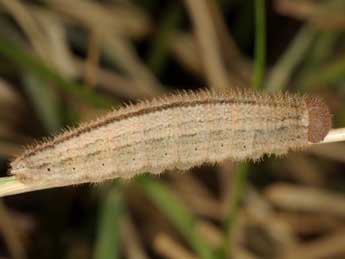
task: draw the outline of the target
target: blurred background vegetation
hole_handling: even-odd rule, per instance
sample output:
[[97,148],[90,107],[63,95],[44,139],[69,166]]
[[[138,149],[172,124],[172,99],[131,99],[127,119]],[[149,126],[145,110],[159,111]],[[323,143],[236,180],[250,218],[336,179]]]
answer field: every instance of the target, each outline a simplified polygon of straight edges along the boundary
[[[264,91],[290,91],[321,95],[329,105],[333,115],[334,127],[345,126],[345,1],[341,0],[186,0],[182,1],[134,0],[0,0],[0,159],[2,177],[7,175],[8,161],[36,139],[51,135],[64,128],[95,117],[110,107],[183,89],[197,89],[206,87],[218,90],[234,87],[249,87]],[[306,152],[292,153],[282,158],[268,158],[259,163],[226,164],[196,168],[187,173],[170,172],[159,177],[142,176],[130,181],[52,189],[8,197],[0,200],[0,257],[17,259],[32,258],[124,258],[135,259],[158,258],[178,259],[265,258],[345,258],[345,144],[339,143],[316,146]]]

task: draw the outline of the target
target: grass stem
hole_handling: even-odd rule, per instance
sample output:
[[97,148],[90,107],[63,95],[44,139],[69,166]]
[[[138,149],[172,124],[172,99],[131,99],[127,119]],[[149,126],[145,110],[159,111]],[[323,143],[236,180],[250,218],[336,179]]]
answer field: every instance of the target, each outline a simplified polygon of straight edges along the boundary
[[255,57],[254,66],[253,89],[262,89],[263,85],[265,71],[266,61],[266,29],[265,4],[265,0],[256,0],[255,3]]
[[224,223],[224,241],[222,251],[220,251],[221,256],[219,257],[224,258],[231,258],[232,254],[233,242],[233,235],[237,220],[240,208],[241,203],[244,195],[247,183],[247,178],[249,166],[246,162],[238,164],[237,169],[234,173],[232,188],[231,195],[230,208],[227,216]]

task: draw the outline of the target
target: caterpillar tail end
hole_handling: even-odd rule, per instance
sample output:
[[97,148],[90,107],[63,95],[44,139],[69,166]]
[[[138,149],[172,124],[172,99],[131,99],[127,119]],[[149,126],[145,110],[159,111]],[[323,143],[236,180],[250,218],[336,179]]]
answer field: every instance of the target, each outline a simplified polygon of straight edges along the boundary
[[312,143],[317,143],[323,140],[328,133],[332,126],[331,115],[328,107],[320,98],[316,97],[308,97],[305,99],[309,115],[308,139]]

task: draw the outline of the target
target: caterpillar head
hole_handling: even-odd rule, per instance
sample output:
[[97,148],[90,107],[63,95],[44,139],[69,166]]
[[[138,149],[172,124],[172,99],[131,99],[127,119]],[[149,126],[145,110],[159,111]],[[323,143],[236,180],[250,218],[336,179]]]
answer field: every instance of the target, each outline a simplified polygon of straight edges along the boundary
[[316,97],[308,97],[305,99],[309,115],[308,139],[310,142],[315,143],[322,141],[328,133],[332,126],[331,117],[328,107],[320,98]]

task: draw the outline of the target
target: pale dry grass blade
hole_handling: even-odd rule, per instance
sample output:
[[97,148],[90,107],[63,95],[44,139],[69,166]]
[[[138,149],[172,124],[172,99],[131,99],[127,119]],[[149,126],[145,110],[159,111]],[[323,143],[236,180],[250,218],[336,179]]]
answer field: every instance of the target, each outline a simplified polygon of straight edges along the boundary
[[15,259],[23,259],[27,258],[25,248],[23,247],[23,243],[21,239],[20,233],[18,231],[16,223],[14,221],[12,216],[8,210],[2,199],[0,199],[0,228],[3,236],[8,248],[12,258]]
[[[162,231],[171,235],[175,235],[171,227],[167,221],[149,199],[145,197],[145,193],[140,189],[140,185],[134,181],[127,185],[125,189],[127,205],[131,212],[136,214],[141,218],[145,219],[145,224],[141,226],[141,231],[145,234],[145,238],[151,241],[153,240],[157,233]],[[142,199],[138,199],[139,196]]]
[[[318,164],[308,156],[302,153],[298,152],[299,153],[292,153],[287,156],[283,161],[279,160],[280,161],[275,161],[274,166],[277,175],[281,176],[285,179],[286,178],[291,179],[295,182],[311,186],[320,186],[320,187],[325,185],[325,176],[322,172],[322,170]],[[312,146],[311,149],[312,149],[316,146]]]
[[298,241],[295,237],[293,232],[289,225],[278,217],[274,209],[269,202],[252,188],[251,188],[248,194],[245,207],[243,210],[243,214],[246,218],[246,224],[259,226],[268,233],[268,234],[275,243],[277,247],[276,250],[283,251],[290,250]]
[[234,175],[233,175],[236,169],[236,165],[233,161],[229,160],[225,161],[223,166],[219,169],[218,176],[218,180],[220,184],[221,201],[222,207],[222,216],[223,220],[225,219],[228,214],[229,210],[230,211],[232,195],[232,187],[234,179]]
[[315,38],[316,32],[311,26],[306,25],[302,27],[298,33],[292,41],[285,52],[279,60],[274,66],[270,72],[266,84],[265,88],[269,91],[279,91],[285,89],[288,83],[291,78],[295,68],[301,63],[308,52]]
[[[18,93],[15,89],[15,85],[13,85],[1,78],[0,79],[0,120],[2,121],[2,125],[0,126],[1,132],[6,132],[10,135],[17,135],[18,133],[14,130],[16,126],[20,120],[21,116],[27,109],[24,100]],[[11,113],[7,112],[11,109]]]
[[337,1],[330,1],[296,0],[276,0],[275,3],[277,11],[285,15],[295,17],[299,19],[304,20],[312,24],[320,29],[326,30],[333,29],[341,29],[345,27],[345,6],[343,0]]
[[286,255],[281,258],[285,259],[290,259],[301,258],[305,259],[338,258],[344,258],[345,254],[345,229],[338,229],[337,231],[319,239],[315,241],[308,242],[307,244],[302,244],[295,247],[289,251]]
[[322,233],[327,233],[338,230],[340,225],[341,226],[345,227],[343,220],[329,215],[325,215],[323,212],[317,213],[304,213],[288,211],[283,211],[276,213],[276,218],[287,224],[295,235],[305,236],[309,236],[316,235]]
[[[58,10],[61,11],[71,12],[71,16],[75,16],[79,17],[78,22],[84,23],[87,27],[93,39],[97,39],[97,43],[93,44],[89,49],[89,58],[84,73],[87,75],[86,80],[91,82],[91,84],[95,84],[102,77],[98,73],[96,74],[95,65],[100,54],[100,48],[104,48],[107,55],[114,58],[115,63],[127,73],[130,77],[134,78],[135,86],[136,86],[133,92],[137,91],[145,93],[142,95],[149,96],[164,92],[159,89],[158,82],[146,67],[141,62],[132,48],[128,46],[129,42],[119,37],[121,36],[108,32],[105,28],[111,24],[117,24],[116,20],[120,18],[115,16],[112,12],[98,5],[93,6],[92,2],[79,1],[75,2],[63,1],[52,1],[51,3],[54,7],[58,6]],[[73,63],[67,51],[52,51],[53,53],[65,55],[59,55],[56,60],[69,61],[69,65]],[[99,7],[101,10],[92,14],[97,16],[93,22],[93,16],[87,16],[84,12],[92,11],[94,7],[97,11]],[[52,14],[52,12],[48,10],[42,10],[37,8],[34,10],[38,13]],[[76,7],[80,4],[82,5],[87,5],[87,9],[81,9],[75,8],[69,9],[66,7]],[[66,66],[68,68],[74,67],[74,70],[72,74],[75,74],[76,64]],[[56,40],[58,35],[61,35],[59,39],[62,39],[62,33],[58,34],[54,33]],[[121,88],[129,88],[129,84],[125,86],[121,86]],[[105,18],[104,25],[102,22]],[[61,41],[55,40],[56,43]],[[59,67],[64,68],[64,65]],[[88,78],[90,75],[92,78]],[[107,33],[102,32],[107,31]]]
[[152,24],[148,16],[146,15],[140,10],[133,5],[129,4],[113,4],[101,5],[94,1],[90,1],[76,0],[72,1],[66,0],[46,0],[45,2],[54,10],[59,13],[68,21],[84,25],[85,27],[100,31],[104,31],[110,34],[114,34],[129,37],[141,37],[147,34],[152,26]]
[[22,144],[28,143],[29,137],[25,136],[20,130],[18,126],[20,123],[22,116],[26,114],[25,112],[27,108],[22,98],[15,90],[15,86],[10,84],[6,81],[0,78],[0,122],[1,120],[0,129],[0,155],[4,157],[13,157],[23,151]]
[[237,219],[236,223],[233,228],[232,231],[231,239],[225,241],[228,241],[224,244],[227,246],[232,246],[230,253],[229,257],[230,256],[234,258],[253,259],[257,258],[254,254],[249,251],[248,250],[246,246],[245,248],[246,237],[245,232],[248,220],[248,218],[244,212],[245,211],[240,211],[238,216]]
[[53,13],[43,8],[38,8],[28,4],[16,0],[12,1],[4,0],[1,3],[6,10],[11,14],[26,35],[38,56],[49,65],[52,66],[65,76],[70,77],[74,77],[76,73],[72,60],[70,50],[66,43],[67,41],[65,33],[65,29],[59,18]]
[[192,176],[184,174],[186,175],[177,175],[173,177],[174,181],[173,180],[172,185],[176,191],[177,195],[183,199],[189,207],[194,213],[217,220],[222,219],[222,210],[221,203],[215,199],[209,191],[205,185],[204,185]]
[[293,0],[276,0],[275,2],[274,0],[276,10],[280,13],[287,15],[290,15],[299,18],[305,18],[316,12],[318,9],[318,5],[316,1],[310,0],[302,0],[304,1],[297,0],[299,1]]
[[141,242],[138,232],[129,215],[127,215],[127,216],[123,218],[121,226],[121,231],[123,239],[124,248],[125,254],[126,252],[127,259],[149,259],[149,257],[147,256],[142,243]]
[[244,249],[240,247],[235,247],[234,249],[233,256],[234,258],[239,259],[258,259],[260,258],[256,256],[252,253],[251,252]]
[[226,67],[228,72],[229,81],[234,84],[238,87],[247,87],[251,84],[253,68],[249,59],[247,59],[243,56],[234,39],[229,28],[225,22],[225,17],[222,13],[221,7],[221,3],[214,1],[207,1],[212,21],[215,25],[215,29],[217,33],[219,40],[220,48],[224,61]]
[[165,258],[170,259],[178,259],[182,258],[187,259],[197,259],[197,255],[194,255],[170,236],[164,233],[158,233],[154,239],[153,244],[153,249],[159,254]]
[[209,84],[211,88],[220,90],[230,88],[229,82],[228,73],[225,68],[224,60],[222,58],[222,54],[220,50],[220,44],[215,25],[212,19],[208,2],[205,0],[186,0],[186,5],[190,14],[194,27],[195,34],[200,48],[200,53]]
[[[136,85],[134,81],[127,76],[123,75],[119,73],[103,67],[99,67],[97,72],[98,76],[98,84],[96,87],[109,93],[115,96],[119,96],[124,97],[131,99],[131,98],[138,99],[146,97],[151,97],[151,95],[147,96],[144,92],[139,90]],[[86,73],[86,69],[87,65],[85,61],[77,57],[74,57],[74,61],[78,76],[81,77]]]
[[55,132],[61,129],[62,124],[61,121],[61,117],[59,116],[61,99],[59,97],[57,89],[53,87],[53,84],[48,84],[40,79],[40,78],[29,73],[23,76],[23,87],[26,94],[30,100],[36,113],[38,118],[45,129],[49,132]]
[[[5,196],[19,194],[28,192],[41,190],[55,188],[59,187],[63,187],[63,185],[53,185],[45,184],[47,185],[39,184],[41,185],[35,184],[37,185],[33,184],[29,185],[28,184],[24,184],[16,180],[14,176],[11,176],[7,177],[1,177],[0,180],[0,197],[4,197]],[[78,183],[82,185],[82,182]]]
[[[0,127],[0,139],[8,140],[11,141],[15,141],[15,139],[17,143],[24,143],[29,140],[28,139],[28,138],[22,135],[21,133],[17,132],[17,130],[14,125],[11,124],[11,121],[6,120],[7,118],[0,113],[0,118],[1,122]],[[0,105],[0,109],[3,108],[9,108],[7,107],[1,107]],[[10,145],[15,143],[9,143]]]
[[[21,144],[11,143],[9,141],[1,140],[0,143],[0,155],[4,157],[14,157],[20,154],[23,150],[23,149]],[[10,138],[15,136],[11,135]]]
[[335,143],[331,143],[322,145],[316,145],[311,147],[308,151],[309,152],[318,156],[332,160],[341,162],[345,162],[345,143],[341,143],[333,142]]
[[28,6],[28,10],[33,14],[37,21],[41,29],[43,35],[48,46],[45,53],[46,58],[44,60],[54,67],[58,72],[67,78],[76,78],[77,74],[77,70],[74,63],[73,59],[73,55],[69,46],[67,37],[66,32],[66,28],[61,19],[57,14],[47,9],[34,7],[35,6]]
[[[67,16],[75,23],[84,25],[89,31],[96,35],[99,43],[99,51],[104,50],[105,53],[113,62],[117,66],[133,80],[135,87],[134,91],[136,90],[143,93],[144,96],[152,96],[160,94],[164,91],[155,77],[142,62],[126,37],[130,34],[142,31],[146,34],[147,28],[151,26],[149,20],[141,11],[137,10],[131,5],[109,5],[107,9],[105,6],[99,5],[91,1],[59,1],[51,0],[46,2],[55,10],[63,16]],[[95,57],[99,55],[91,55]],[[98,79],[102,76],[98,75]],[[94,46],[92,49],[95,50]]]
[[108,34],[103,37],[104,42],[103,43],[104,51],[107,53],[108,57],[112,59],[114,63],[120,67],[123,71],[133,79],[133,82],[135,82],[136,88],[148,95],[152,96],[162,94],[164,91],[155,77],[142,62],[131,45],[128,41],[115,35],[110,35]]
[[173,53],[180,62],[186,69],[194,74],[198,75],[202,75],[203,73],[202,59],[198,53],[197,48],[198,47],[193,35],[186,33],[178,32],[172,37],[172,41],[170,46]]
[[325,138],[320,144],[327,143],[336,142],[345,141],[345,128],[339,128],[337,129],[331,129],[327,136]]
[[21,105],[23,100],[21,98],[14,90],[13,85],[12,85],[6,81],[4,79],[0,78],[0,104],[10,105],[15,106],[19,106]]
[[44,36],[39,28],[39,24],[28,8],[24,4],[22,1],[14,0],[0,0],[0,6],[6,10],[13,17],[17,23],[23,30],[23,31],[30,41],[34,49],[37,53],[42,59],[48,58],[45,56],[48,51],[48,45]]
[[311,187],[306,187],[289,184],[275,184],[268,187],[265,191],[265,195],[267,198],[273,205],[286,210],[309,212],[314,212],[323,213],[340,217],[345,217],[345,196],[334,192]]
[[223,243],[223,238],[221,230],[211,223],[207,222],[209,221],[198,221],[197,224],[196,229],[197,227],[197,232],[202,236],[203,236],[205,240],[209,243],[211,247],[216,249],[220,248]]
[[[218,41],[212,44],[217,44],[218,50],[213,50],[213,52],[217,52],[221,58],[224,66],[224,70],[227,74],[226,76],[232,84],[241,87],[249,86],[251,74],[251,66],[248,61],[244,59],[226,28],[224,21],[216,2],[207,2],[208,15],[213,18],[209,22],[214,28],[214,32]],[[201,53],[202,50],[198,41],[205,40],[198,37],[198,33],[197,31],[192,35],[178,31],[171,44],[172,51],[184,66],[193,73],[204,77],[203,70],[210,68],[206,65],[203,65],[203,60],[213,53]],[[195,30],[197,30],[199,26],[195,26]],[[205,60],[206,63],[211,61]],[[207,34],[206,32],[205,38],[207,38]],[[196,23],[198,21],[194,18]]]
[[84,78],[86,85],[90,88],[94,88],[95,86],[98,82],[98,65],[100,57],[100,42],[99,44],[100,38],[97,31],[95,30],[91,30],[89,31],[88,42],[87,58],[86,62]]

